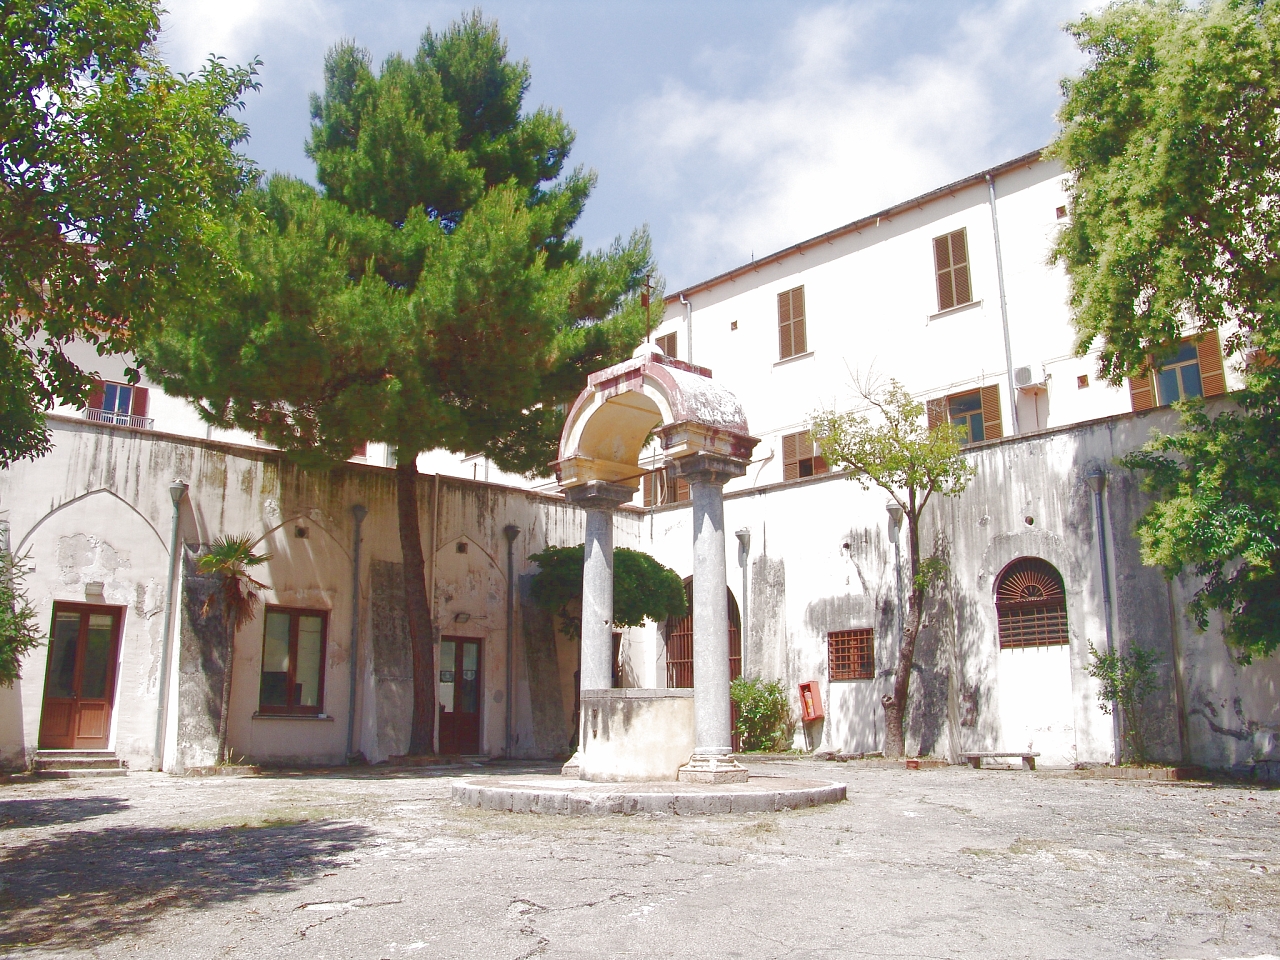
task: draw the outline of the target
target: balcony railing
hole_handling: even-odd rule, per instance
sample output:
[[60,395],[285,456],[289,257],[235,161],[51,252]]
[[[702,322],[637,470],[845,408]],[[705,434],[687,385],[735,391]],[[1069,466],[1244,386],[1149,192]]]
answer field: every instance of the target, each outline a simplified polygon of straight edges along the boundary
[[100,422],[146,429],[153,429],[154,418],[139,416],[92,408],[87,408],[82,412],[85,419]]

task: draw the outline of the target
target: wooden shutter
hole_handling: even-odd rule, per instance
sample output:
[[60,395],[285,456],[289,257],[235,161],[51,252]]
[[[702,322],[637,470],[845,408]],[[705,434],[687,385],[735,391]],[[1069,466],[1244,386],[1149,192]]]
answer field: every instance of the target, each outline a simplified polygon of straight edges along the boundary
[[1131,400],[1131,405],[1133,412],[1141,412],[1155,407],[1153,378],[1150,372],[1145,372],[1138,376],[1129,378],[1129,385]]
[[943,423],[947,422],[946,398],[929,399],[926,403],[927,418],[929,430],[933,430]]
[[935,268],[939,313],[955,306],[953,290],[950,277],[950,269],[951,265],[949,236],[942,236],[934,239]]
[[980,394],[981,398],[984,434],[987,441],[1003,437],[1003,425],[998,385],[989,385],[981,388]]
[[955,294],[954,301],[957,306],[969,303],[972,299],[968,259],[967,254],[967,237],[966,230],[962,229],[952,233],[950,237],[952,272]]
[[102,410],[104,399],[104,381],[93,378],[87,399],[87,406],[89,409]]
[[1224,368],[1220,342],[1216,328],[1205,333],[1196,341],[1197,357],[1199,365],[1203,394],[1206,398],[1221,395],[1226,392]]
[[368,442],[366,441],[354,445],[352,451],[351,457],[367,457],[368,447]]
[[804,290],[803,286],[791,290],[792,298],[792,323],[791,321],[793,355],[804,354],[807,350],[807,339]]
[[791,300],[790,291],[778,294],[779,359],[785,359],[793,355],[791,347]]
[[138,417],[146,417],[149,405],[148,388],[136,386],[133,389],[131,408],[131,415]]
[[798,455],[798,434],[789,434],[782,437],[782,448],[784,471],[784,481],[797,480],[799,476]]
[[675,493],[674,502],[688,502],[691,498],[691,490],[688,481],[681,477],[675,478]]

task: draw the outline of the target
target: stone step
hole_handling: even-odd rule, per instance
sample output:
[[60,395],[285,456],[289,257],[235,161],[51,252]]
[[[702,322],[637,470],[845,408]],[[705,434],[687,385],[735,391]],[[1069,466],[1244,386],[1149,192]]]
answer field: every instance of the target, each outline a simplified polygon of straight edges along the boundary
[[34,763],[34,772],[40,775],[71,774],[85,775],[92,773],[112,775],[122,775],[126,772],[124,763],[110,751],[84,750],[39,750],[36,755]]
[[112,777],[122,777],[127,776],[127,770],[123,768],[88,768],[86,769],[36,769],[35,775],[41,778],[50,779],[97,778]]

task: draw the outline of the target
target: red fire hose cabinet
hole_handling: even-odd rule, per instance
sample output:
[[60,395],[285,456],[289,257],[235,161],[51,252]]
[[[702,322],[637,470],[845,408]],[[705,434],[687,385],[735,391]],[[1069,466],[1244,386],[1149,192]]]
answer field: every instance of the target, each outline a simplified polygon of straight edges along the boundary
[[803,722],[807,723],[825,718],[818,681],[814,680],[800,683],[799,688],[801,702]]

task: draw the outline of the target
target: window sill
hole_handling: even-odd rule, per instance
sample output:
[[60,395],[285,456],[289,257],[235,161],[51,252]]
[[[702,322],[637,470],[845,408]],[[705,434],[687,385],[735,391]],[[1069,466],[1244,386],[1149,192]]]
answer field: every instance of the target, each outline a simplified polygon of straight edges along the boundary
[[333,716],[324,714],[315,715],[311,714],[272,714],[256,712],[251,717],[255,720],[273,720],[296,721],[314,721],[333,722],[335,718]]
[[807,352],[795,355],[778,361],[773,364],[775,368],[777,367],[813,357],[813,351],[807,351]]
[[925,319],[929,322],[956,314],[982,305],[984,300],[974,300],[967,303],[942,311],[930,315]]

